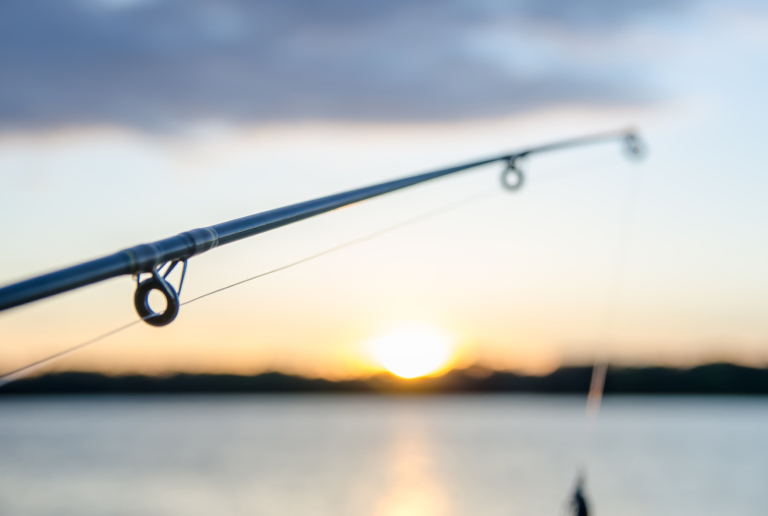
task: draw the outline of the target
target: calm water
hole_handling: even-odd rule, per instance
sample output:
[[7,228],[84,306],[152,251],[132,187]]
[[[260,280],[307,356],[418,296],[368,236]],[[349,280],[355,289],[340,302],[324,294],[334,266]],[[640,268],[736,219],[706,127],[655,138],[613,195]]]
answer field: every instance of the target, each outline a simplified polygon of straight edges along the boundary
[[[313,516],[562,515],[564,500],[572,485],[584,415],[583,399],[510,396],[436,397],[314,396],[225,396],[219,397],[137,397],[0,399],[0,514],[22,515],[280,515]],[[768,399],[612,398],[605,402],[596,431],[587,488],[597,515],[768,515]]]

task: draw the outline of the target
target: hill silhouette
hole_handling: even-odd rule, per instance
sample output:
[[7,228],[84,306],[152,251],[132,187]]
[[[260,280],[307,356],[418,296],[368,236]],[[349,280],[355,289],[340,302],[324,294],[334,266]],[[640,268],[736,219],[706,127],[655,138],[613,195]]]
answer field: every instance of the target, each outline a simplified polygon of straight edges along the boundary
[[[451,371],[442,376],[405,380],[389,375],[379,375],[367,379],[335,381],[320,379],[312,379],[272,372],[250,376],[213,374],[179,374],[164,377],[135,375],[127,376],[110,376],[93,373],[75,372],[57,373],[16,381],[0,389],[0,396],[24,394],[170,394],[193,393],[482,393],[524,393],[585,394],[590,383],[591,367],[561,367],[547,375],[538,376],[484,370],[476,367]],[[724,363],[718,363],[683,369],[659,367],[612,368],[608,371],[605,387],[606,394],[701,394],[768,395],[768,369],[747,367]]]

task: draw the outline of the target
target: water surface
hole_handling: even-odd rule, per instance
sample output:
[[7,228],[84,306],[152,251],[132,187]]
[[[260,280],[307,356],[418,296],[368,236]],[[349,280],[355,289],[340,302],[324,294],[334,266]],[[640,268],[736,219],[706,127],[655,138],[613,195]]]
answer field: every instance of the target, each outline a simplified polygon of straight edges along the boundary
[[[258,395],[254,396],[100,397],[11,397],[0,400],[0,513],[18,515],[79,515],[442,516],[561,515],[577,466],[585,418],[583,398],[531,396],[443,396],[431,397]],[[768,515],[768,398],[610,398],[605,401],[596,427],[588,477],[588,492],[597,515]]]

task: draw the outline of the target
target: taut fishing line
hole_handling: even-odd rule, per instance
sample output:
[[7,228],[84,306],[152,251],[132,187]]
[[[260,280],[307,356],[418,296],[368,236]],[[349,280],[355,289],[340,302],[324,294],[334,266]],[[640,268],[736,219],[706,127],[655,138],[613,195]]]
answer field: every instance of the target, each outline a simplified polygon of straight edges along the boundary
[[[329,248],[301,259],[214,290],[179,304],[182,306],[190,304],[205,298],[240,285],[311,261],[344,249],[376,238],[448,212],[470,205],[495,195],[503,195],[502,190],[494,189],[470,196],[455,202],[447,204],[435,209],[369,234]],[[74,352],[113,336],[153,316],[152,314],[118,327],[66,349],[0,376],[0,387],[27,376],[46,365]]]
[[585,476],[591,453],[596,421],[600,410],[609,362],[610,344],[614,337],[618,305],[621,299],[629,247],[633,229],[639,188],[640,174],[629,172],[627,182],[622,212],[613,250],[612,265],[607,288],[603,323],[596,342],[598,346],[592,371],[586,404],[586,412],[578,464],[575,490],[570,502],[571,513],[577,516],[589,516],[584,490]]
[[[302,264],[343,249],[378,237],[430,218],[480,201],[500,192],[495,189],[483,193],[474,195],[446,205],[362,237],[347,242],[263,273],[245,279],[206,293],[182,303],[177,303],[177,308],[253,280]],[[561,142],[527,150],[520,153],[493,159],[478,163],[457,167],[439,173],[445,174],[486,163],[506,159],[508,167],[501,178],[506,179],[506,172],[517,172],[520,182],[510,185],[503,181],[505,188],[515,190],[522,185],[522,176],[514,161],[535,152],[541,152],[569,146],[614,138],[621,136],[630,155],[639,155],[641,150],[640,141],[632,131],[624,134],[603,135]],[[0,376],[0,387],[26,376],[48,364],[74,352],[118,334],[141,322],[148,322],[152,323],[151,319],[157,318],[158,314],[152,312],[147,315],[56,353]],[[559,174],[554,177],[544,179],[544,181],[558,180],[562,177],[576,174]],[[175,264],[174,262],[165,273],[166,277]],[[184,258],[184,269],[186,273],[186,258]],[[5,287],[6,291],[15,286]]]

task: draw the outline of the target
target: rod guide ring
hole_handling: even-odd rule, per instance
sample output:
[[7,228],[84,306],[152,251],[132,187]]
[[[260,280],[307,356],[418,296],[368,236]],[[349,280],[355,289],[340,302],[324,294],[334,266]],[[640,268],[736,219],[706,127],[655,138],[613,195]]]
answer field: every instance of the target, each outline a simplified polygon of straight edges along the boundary
[[[153,269],[150,277],[143,281],[139,281],[134,296],[134,304],[137,312],[143,321],[153,326],[164,326],[172,322],[178,315],[180,306],[179,299],[179,295],[172,285],[165,279],[178,262],[173,262],[164,275],[160,275],[159,270],[162,266]],[[155,312],[151,307],[149,301],[149,296],[152,290],[157,290],[166,298],[166,309],[162,312]],[[186,261],[184,261],[184,273],[186,269]]]
[[625,152],[628,158],[638,160],[644,158],[646,153],[646,148],[643,140],[633,133],[627,133],[623,139]]
[[[512,157],[507,160],[507,167],[503,170],[500,178],[502,186],[506,189],[512,191],[518,190],[523,186],[524,180],[524,175],[517,163],[518,157]],[[514,180],[510,181],[510,175],[514,176]]]

